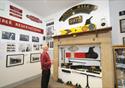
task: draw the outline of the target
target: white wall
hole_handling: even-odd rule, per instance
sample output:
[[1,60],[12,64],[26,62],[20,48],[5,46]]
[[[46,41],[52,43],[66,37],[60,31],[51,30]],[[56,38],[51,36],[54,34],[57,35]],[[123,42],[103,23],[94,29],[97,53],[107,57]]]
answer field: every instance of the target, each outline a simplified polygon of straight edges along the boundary
[[[33,53],[40,53],[41,51],[42,50],[37,51],[33,51],[33,50],[29,52],[19,52],[18,50],[19,44],[30,44],[32,46],[34,44],[42,44],[43,42],[43,36],[44,34],[37,33],[16,28],[3,25],[0,25],[0,88],[4,86],[6,86],[13,83],[20,81],[25,79],[42,73],[41,72],[40,62],[32,63],[30,63],[30,54]],[[33,13],[32,13],[25,9],[15,4],[10,2],[7,0],[0,0],[0,16],[6,18],[29,25],[33,26],[38,28],[45,29],[45,24],[43,20],[42,19],[43,23],[41,24],[42,23],[37,23],[32,21],[27,18],[26,17],[27,13],[28,15],[32,15],[39,18],[41,17],[37,15]],[[22,65],[10,67],[6,67],[6,55],[10,55],[11,54],[24,54],[24,64]],[[9,6],[10,4],[23,10],[23,19],[16,18],[11,16],[9,16]],[[6,31],[15,33],[16,35],[16,39],[12,41],[13,40],[8,40],[2,39],[2,31]],[[9,43],[14,43],[16,46],[16,52],[6,52],[6,44],[8,44]],[[19,40],[19,36],[20,34],[24,34],[29,35],[29,41],[27,42],[21,41]],[[33,43],[32,40],[32,36],[38,36],[40,39],[38,43]]]
[[[48,20],[54,19],[54,23],[55,23],[54,27],[56,31],[55,30],[55,34],[59,35],[57,34],[59,34],[59,30],[62,29],[68,29],[72,27],[83,26],[85,23],[86,19],[87,19],[92,16],[94,17],[91,19],[92,23],[95,23],[97,27],[97,28],[101,28],[100,23],[101,19],[104,18],[106,19],[108,28],[110,26],[111,26],[110,22],[110,18],[109,15],[110,17],[109,12],[109,1],[107,0],[101,0],[103,1],[97,0],[85,0],[81,3],[78,4],[90,4],[97,5],[98,9],[97,7],[97,10],[93,11],[89,14],[83,14],[85,13],[81,14],[77,14],[68,18],[65,22],[59,22],[59,19],[63,13],[72,7],[74,6],[69,6],[70,7],[65,10],[63,10],[59,12],[47,17],[45,20],[46,21],[50,21]],[[83,17],[83,22],[78,24],[70,25],[68,23],[68,19],[73,17],[78,15],[82,15]],[[75,6],[77,5],[73,5]]]
[[[80,13],[82,14],[77,14],[68,18],[65,22],[59,22],[59,18],[63,15],[62,14],[72,7],[74,6],[69,6],[70,7],[66,9],[52,15],[47,17],[45,20],[47,22],[52,19],[54,20],[54,23],[55,35],[59,35],[60,34],[59,30],[60,32],[60,29],[68,29],[72,27],[83,26],[85,23],[86,19],[87,19],[92,16],[93,16],[92,21],[91,19],[92,23],[95,23],[97,27],[97,29],[99,28],[103,28],[99,25],[102,23],[100,23],[102,18],[105,18],[107,23],[107,27],[110,27],[111,26],[110,21],[109,6],[109,0],[85,0],[81,3],[78,4],[90,4],[97,5],[98,9],[97,7],[97,10],[93,11],[89,14],[86,14],[82,13],[84,14]],[[83,22],[78,24],[70,25],[68,23],[68,19],[73,17],[78,15],[82,15],[83,17]],[[68,79],[64,77],[65,74],[59,71],[59,77],[62,76],[63,80],[67,80]],[[100,85],[96,84],[96,82],[92,83],[95,84],[96,86],[98,85],[99,88],[101,88],[102,84],[101,83],[101,79],[99,80],[100,84]],[[79,84],[81,81],[82,83],[84,79],[80,79],[79,80]],[[80,78],[81,76],[82,75],[78,75],[77,73],[77,77]],[[76,83],[74,82],[78,82],[78,81],[75,81],[73,78],[74,85]],[[86,84],[83,84],[81,83],[82,87]],[[70,79],[72,78],[67,76],[69,80]],[[77,5],[73,5],[75,6]],[[74,74],[73,75],[74,77]],[[76,75],[75,76],[76,78]]]
[[125,19],[125,15],[121,16],[119,16],[119,12],[124,10],[125,12],[125,0],[110,0],[110,19],[111,17],[110,21],[111,19],[112,31],[112,41],[113,45],[116,45],[123,44],[122,36],[123,37],[125,37],[125,33],[120,33],[120,27],[119,20],[121,19]]

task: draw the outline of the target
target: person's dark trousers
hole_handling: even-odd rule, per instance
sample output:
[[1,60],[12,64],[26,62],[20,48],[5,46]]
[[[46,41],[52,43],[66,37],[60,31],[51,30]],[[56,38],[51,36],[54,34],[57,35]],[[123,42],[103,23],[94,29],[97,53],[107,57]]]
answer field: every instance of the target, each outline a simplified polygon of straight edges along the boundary
[[41,83],[41,88],[48,88],[48,85],[50,77],[50,69],[48,70],[42,70],[42,74]]

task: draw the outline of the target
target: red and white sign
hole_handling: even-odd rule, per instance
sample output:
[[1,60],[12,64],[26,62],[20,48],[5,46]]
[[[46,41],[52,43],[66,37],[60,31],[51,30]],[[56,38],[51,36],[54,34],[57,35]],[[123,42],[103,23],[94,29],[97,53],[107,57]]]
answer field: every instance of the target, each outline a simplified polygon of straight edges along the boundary
[[42,23],[42,21],[38,18],[34,16],[30,15],[26,15],[26,17],[30,19],[30,20],[38,23]]
[[10,5],[9,15],[14,16],[14,17],[22,19],[22,15],[23,11],[20,9],[14,6]]
[[[74,58],[86,58],[86,53],[80,52],[74,52],[73,56],[74,54]],[[71,58],[71,52],[66,52],[66,58]]]
[[44,31],[42,31],[44,30],[33,26],[32,26],[19,22],[12,20],[2,17],[0,17],[0,24],[3,25],[4,25],[17,28],[25,30],[39,33],[43,34]]

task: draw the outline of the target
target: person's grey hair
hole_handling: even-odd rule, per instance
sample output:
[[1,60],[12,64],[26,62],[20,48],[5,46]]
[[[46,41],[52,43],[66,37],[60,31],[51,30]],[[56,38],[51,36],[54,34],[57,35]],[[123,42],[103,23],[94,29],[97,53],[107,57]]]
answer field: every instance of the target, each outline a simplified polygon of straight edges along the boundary
[[42,49],[44,49],[48,48],[48,47],[47,43],[44,43],[42,47]]

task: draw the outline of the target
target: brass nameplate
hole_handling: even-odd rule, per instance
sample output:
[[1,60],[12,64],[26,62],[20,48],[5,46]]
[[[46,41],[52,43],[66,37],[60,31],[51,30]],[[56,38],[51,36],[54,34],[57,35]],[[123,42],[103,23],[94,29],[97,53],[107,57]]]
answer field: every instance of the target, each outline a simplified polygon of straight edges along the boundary
[[82,16],[75,16],[77,17],[71,18],[69,20],[69,25],[76,24],[77,23],[81,23],[82,21]]

